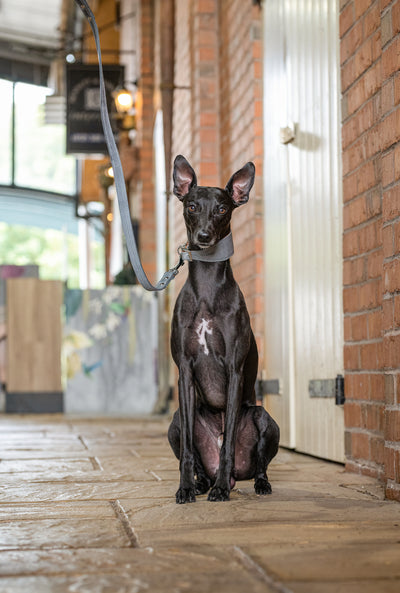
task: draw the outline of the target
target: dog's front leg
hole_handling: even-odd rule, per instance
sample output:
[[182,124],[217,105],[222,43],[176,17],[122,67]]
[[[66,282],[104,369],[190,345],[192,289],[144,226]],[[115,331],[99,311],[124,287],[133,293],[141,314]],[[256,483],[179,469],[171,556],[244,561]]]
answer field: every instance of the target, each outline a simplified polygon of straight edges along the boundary
[[238,419],[241,402],[241,398],[243,387],[243,374],[231,369],[229,373],[228,384],[228,394],[225,418],[225,428],[223,442],[220,453],[220,463],[216,481],[208,496],[208,500],[213,501],[224,501],[229,500],[231,485],[231,478],[234,467],[235,459],[235,445]]
[[179,393],[180,435],[180,485],[176,495],[176,503],[181,504],[188,502],[195,502],[194,456],[194,448],[193,441],[195,414],[195,391],[192,371],[189,364],[179,366],[179,379],[178,383]]

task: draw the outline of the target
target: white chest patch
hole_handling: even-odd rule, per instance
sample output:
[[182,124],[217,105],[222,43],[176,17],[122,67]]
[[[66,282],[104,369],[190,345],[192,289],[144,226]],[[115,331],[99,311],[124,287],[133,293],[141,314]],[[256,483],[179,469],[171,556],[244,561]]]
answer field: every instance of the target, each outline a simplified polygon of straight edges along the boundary
[[207,320],[203,318],[196,329],[196,333],[198,337],[198,341],[199,345],[203,348],[204,354],[208,355],[209,351],[206,340],[206,334],[212,335],[211,321]]

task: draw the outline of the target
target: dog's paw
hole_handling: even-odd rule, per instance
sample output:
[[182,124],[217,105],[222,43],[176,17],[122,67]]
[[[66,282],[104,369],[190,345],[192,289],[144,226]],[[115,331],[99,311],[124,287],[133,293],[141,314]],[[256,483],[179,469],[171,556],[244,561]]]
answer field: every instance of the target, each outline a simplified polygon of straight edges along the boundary
[[196,501],[195,494],[195,488],[192,487],[188,488],[184,488],[180,487],[176,493],[176,503],[178,504],[191,503]]
[[211,501],[225,501],[229,500],[230,496],[230,489],[223,487],[214,486],[211,490],[208,496],[208,500]]
[[268,479],[264,478],[257,478],[255,481],[254,487],[255,489],[255,493],[259,495],[265,495],[270,494],[272,493],[272,489]]

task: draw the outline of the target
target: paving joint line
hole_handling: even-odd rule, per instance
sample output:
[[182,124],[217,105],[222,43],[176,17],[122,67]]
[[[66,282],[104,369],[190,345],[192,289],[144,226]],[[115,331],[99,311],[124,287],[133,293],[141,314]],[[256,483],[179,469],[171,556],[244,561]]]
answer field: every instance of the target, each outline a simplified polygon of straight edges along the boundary
[[80,434],[78,437],[78,441],[80,441],[83,446],[85,450],[89,450],[89,448],[84,438]]
[[147,469],[145,469],[145,473],[147,473],[151,475],[154,479],[160,482],[162,481],[162,478],[156,474],[156,473],[151,470]]
[[104,469],[101,464],[99,459],[95,456],[91,457],[89,457],[89,459],[92,465],[94,470],[103,471],[104,471]]
[[137,536],[130,522],[125,510],[118,499],[109,501],[111,506],[112,507],[117,518],[121,523],[130,542],[133,548],[139,548],[139,541]]
[[135,457],[140,458],[142,457],[135,449],[131,448],[130,450],[129,448],[129,452]]
[[238,560],[245,568],[254,573],[266,584],[273,589],[274,592],[279,593],[293,593],[293,591],[281,583],[277,581],[267,574],[267,572],[256,562],[241,548],[238,546],[233,546],[234,552]]
[[342,488],[355,492],[359,493],[374,499],[374,500],[383,501],[379,495],[377,495],[361,485],[356,484],[352,484],[340,483],[338,487]]

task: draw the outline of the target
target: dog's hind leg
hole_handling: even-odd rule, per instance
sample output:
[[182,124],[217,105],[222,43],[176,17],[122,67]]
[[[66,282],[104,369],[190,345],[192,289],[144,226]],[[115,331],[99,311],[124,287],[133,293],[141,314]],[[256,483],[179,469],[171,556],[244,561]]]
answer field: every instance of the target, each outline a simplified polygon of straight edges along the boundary
[[280,431],[278,425],[263,407],[259,406],[254,406],[253,416],[253,420],[257,428],[259,435],[256,452],[256,466],[254,478],[255,480],[254,486],[256,494],[270,494],[272,491],[267,474],[267,469],[270,462],[278,452]]
[[199,454],[196,448],[195,451],[195,487],[197,495],[205,494],[210,488],[213,482],[212,481],[207,474],[203,465]]
[[[199,453],[195,446],[194,451],[195,482],[195,494],[200,495],[206,493],[210,488],[212,484],[212,481],[207,474],[204,467]],[[175,413],[168,431],[168,439],[171,447],[177,459],[180,459],[180,451],[181,443],[180,445],[181,436],[179,410],[179,408]]]
[[171,447],[174,453],[178,460],[180,459],[180,427],[179,412],[179,408],[174,414],[173,418],[168,430],[168,440]]

